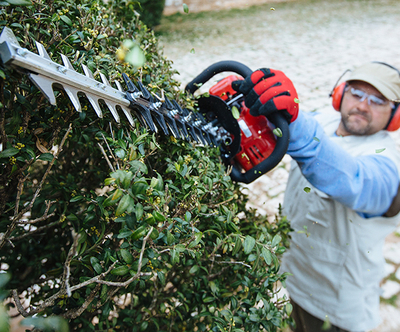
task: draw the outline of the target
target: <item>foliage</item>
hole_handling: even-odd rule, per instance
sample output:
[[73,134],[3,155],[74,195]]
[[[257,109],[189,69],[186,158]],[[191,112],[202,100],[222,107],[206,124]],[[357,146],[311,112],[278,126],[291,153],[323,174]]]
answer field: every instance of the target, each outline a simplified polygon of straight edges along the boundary
[[[56,319],[56,315],[69,321],[69,329],[79,331],[180,331],[185,330],[274,331],[287,323],[291,308],[286,298],[277,299],[278,283],[284,284],[286,276],[279,273],[279,256],[285,249],[290,228],[286,219],[279,216],[273,225],[246,208],[246,197],[237,184],[232,183],[219,159],[217,149],[201,147],[146,131],[138,120],[133,128],[126,122],[117,125],[105,108],[103,118],[98,118],[85,97],[80,99],[84,110],[77,114],[63,90],[56,90],[57,106],[51,105],[25,75],[8,67],[0,65],[1,107],[0,127],[2,150],[0,154],[2,173],[0,179],[0,250],[1,270],[12,277],[7,284],[21,314],[27,316],[38,315],[24,321],[40,330],[65,330],[65,321]],[[168,97],[189,108],[193,107],[194,101],[176,88],[180,85],[170,77],[174,74],[170,62],[163,57],[153,33],[138,19],[126,20],[126,1],[54,1],[34,0],[32,6],[19,7],[12,5],[1,7],[0,25],[12,28],[22,46],[34,50],[34,40],[42,43],[54,60],[60,59],[60,53],[67,55],[77,70],[80,64],[86,63],[97,78],[102,71],[112,81],[119,79],[122,72],[136,79],[142,79],[154,93],[163,90]],[[146,59],[144,66],[137,68],[119,59],[115,54],[125,39],[132,39],[140,46]],[[29,308],[22,308],[19,297],[30,298]]]

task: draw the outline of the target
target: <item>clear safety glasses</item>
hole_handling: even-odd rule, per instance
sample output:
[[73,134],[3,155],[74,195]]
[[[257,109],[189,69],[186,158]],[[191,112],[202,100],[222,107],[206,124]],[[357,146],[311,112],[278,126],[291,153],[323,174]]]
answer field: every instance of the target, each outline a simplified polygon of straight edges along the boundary
[[355,88],[351,86],[347,86],[345,90],[346,92],[349,91],[352,97],[357,100],[357,101],[362,102],[366,99],[367,99],[368,103],[371,107],[378,108],[382,106],[386,105],[390,102],[386,99],[383,99],[372,94],[369,94],[359,89]]

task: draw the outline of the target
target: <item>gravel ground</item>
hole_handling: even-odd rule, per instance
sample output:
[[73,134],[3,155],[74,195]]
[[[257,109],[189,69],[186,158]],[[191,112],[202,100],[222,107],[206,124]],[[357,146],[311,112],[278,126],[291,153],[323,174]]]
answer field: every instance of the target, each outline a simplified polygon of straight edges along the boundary
[[[284,71],[293,81],[299,95],[301,108],[307,112],[331,106],[328,96],[338,78],[345,70],[369,61],[383,61],[400,68],[400,30],[399,26],[400,8],[400,1],[311,1],[299,0],[281,4],[273,3],[245,10],[235,10],[198,15],[176,16],[172,20],[165,19],[157,29],[161,33],[160,40],[164,48],[164,55],[175,63],[173,67],[179,71],[180,75],[176,77],[184,86],[209,65],[221,60],[235,60],[243,63],[253,69],[268,67]],[[400,331],[399,301],[397,297],[400,293],[400,243],[399,231],[388,237],[384,251],[387,262],[386,271],[387,276],[383,284],[381,311],[383,322],[374,332],[391,332]],[[282,200],[290,157],[285,157],[279,167],[248,186],[252,206],[257,207],[259,212],[268,215],[272,218]],[[400,143],[400,133],[394,133],[394,138]]]

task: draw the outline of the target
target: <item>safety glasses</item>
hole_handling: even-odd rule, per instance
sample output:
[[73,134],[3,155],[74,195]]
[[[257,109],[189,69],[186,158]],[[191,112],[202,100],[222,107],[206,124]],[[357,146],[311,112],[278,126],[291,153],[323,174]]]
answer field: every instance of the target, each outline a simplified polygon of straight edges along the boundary
[[367,99],[369,105],[373,107],[378,107],[386,105],[390,102],[389,101],[385,99],[383,99],[372,94],[369,94],[359,89],[355,88],[351,86],[347,86],[345,90],[346,92],[349,91],[352,97],[357,100],[357,101],[362,102],[366,99]]

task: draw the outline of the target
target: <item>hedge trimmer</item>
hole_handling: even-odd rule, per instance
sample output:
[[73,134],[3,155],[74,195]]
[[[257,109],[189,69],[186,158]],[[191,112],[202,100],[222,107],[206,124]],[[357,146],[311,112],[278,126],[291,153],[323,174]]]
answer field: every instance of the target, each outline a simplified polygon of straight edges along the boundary
[[[231,176],[233,180],[247,183],[251,182],[277,165],[286,152],[289,138],[288,124],[281,114],[273,115],[267,119],[262,116],[252,117],[243,102],[244,96],[232,90],[230,83],[240,77],[233,75],[226,77],[211,88],[209,94],[201,96],[198,100],[198,112],[192,112],[182,107],[174,100],[153,96],[140,81],[134,83],[126,74],[122,74],[126,89],[116,80],[114,89],[104,74],[100,73],[101,81],[96,80],[88,67],[82,64],[84,75],[76,71],[67,57],[61,53],[62,65],[52,61],[43,45],[36,42],[38,54],[21,47],[11,29],[5,27],[0,36],[0,56],[4,65],[13,67],[27,75],[53,106],[57,104],[53,88],[64,89],[78,113],[82,108],[77,94],[84,94],[92,106],[98,117],[103,117],[102,104],[106,106],[117,123],[121,123],[119,109],[123,112],[130,125],[135,126],[131,111],[135,113],[142,126],[153,132],[159,132],[199,144],[219,147],[224,164],[232,165]],[[220,72],[233,71],[245,78],[252,71],[243,64],[232,61],[223,61],[210,66],[188,84],[186,90],[191,93],[195,92],[199,86]],[[273,134],[273,126],[280,129],[278,135]],[[232,110],[237,111],[237,116],[233,115]]]

